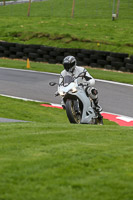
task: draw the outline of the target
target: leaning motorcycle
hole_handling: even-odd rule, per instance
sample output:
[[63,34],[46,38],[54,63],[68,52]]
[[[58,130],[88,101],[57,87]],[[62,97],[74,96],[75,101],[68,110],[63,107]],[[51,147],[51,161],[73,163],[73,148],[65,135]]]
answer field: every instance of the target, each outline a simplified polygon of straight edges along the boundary
[[[96,110],[92,100],[87,94],[87,93],[84,88],[88,86],[87,83],[82,83],[78,84],[78,81],[77,81],[79,77],[86,78],[85,75],[85,73],[84,72],[75,77],[75,78],[69,75],[65,76],[61,84],[59,85],[58,90],[56,93],[56,96],[60,95],[62,98],[63,103],[63,107],[66,111],[67,116],[70,122],[70,123],[83,124],[98,124],[98,114]],[[58,84],[54,82],[50,82],[49,85],[51,86],[58,85]]]

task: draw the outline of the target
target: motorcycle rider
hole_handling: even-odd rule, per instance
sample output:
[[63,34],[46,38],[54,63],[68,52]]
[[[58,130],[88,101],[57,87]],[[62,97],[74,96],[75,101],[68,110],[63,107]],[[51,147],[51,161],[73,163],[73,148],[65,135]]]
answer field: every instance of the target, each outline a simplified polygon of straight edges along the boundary
[[[69,75],[74,77],[74,78],[78,76],[79,74],[83,72],[85,73],[85,77],[79,77],[78,80],[78,84],[87,83],[87,86],[84,88],[86,92],[87,96],[88,96],[92,99],[95,106],[95,108],[98,114],[98,119],[100,124],[104,123],[102,121],[103,116],[99,113],[102,111],[102,107],[99,105],[98,98],[98,93],[97,89],[93,87],[95,84],[95,80],[88,72],[84,67],[77,66],[77,62],[74,56],[68,56],[64,58],[63,62],[64,70],[61,72],[59,80],[59,88],[61,84],[62,86],[64,76]],[[64,102],[62,101],[61,103],[63,108],[65,108]]]

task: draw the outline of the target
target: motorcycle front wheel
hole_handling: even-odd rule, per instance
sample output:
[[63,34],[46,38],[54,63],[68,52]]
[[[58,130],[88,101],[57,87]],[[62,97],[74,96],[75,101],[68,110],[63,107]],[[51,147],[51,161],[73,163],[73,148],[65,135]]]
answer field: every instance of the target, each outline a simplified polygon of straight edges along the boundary
[[81,113],[77,113],[75,110],[75,108],[74,104],[77,103],[76,100],[67,100],[66,103],[66,110],[67,116],[70,122],[71,123],[80,124],[81,120]]

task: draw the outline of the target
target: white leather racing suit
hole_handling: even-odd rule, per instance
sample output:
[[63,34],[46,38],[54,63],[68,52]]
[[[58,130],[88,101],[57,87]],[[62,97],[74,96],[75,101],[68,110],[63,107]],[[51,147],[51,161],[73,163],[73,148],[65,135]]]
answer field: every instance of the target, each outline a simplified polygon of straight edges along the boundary
[[[60,87],[60,85],[63,81],[64,76],[69,75],[75,77],[77,77],[80,73],[85,72],[86,72],[86,76],[88,77],[88,80],[84,79],[86,78],[78,77],[77,82],[78,80],[78,84],[83,83],[87,83],[89,87],[87,88],[83,88],[86,89],[87,89],[87,93],[93,100],[96,99],[97,99],[97,94],[93,94],[92,91],[94,89],[97,91],[95,88],[92,87],[95,85],[95,79],[90,75],[86,69],[82,67],[76,66],[73,72],[68,72],[65,70],[62,71],[60,75],[59,82],[59,86],[57,87]],[[63,103],[62,101],[61,103]]]

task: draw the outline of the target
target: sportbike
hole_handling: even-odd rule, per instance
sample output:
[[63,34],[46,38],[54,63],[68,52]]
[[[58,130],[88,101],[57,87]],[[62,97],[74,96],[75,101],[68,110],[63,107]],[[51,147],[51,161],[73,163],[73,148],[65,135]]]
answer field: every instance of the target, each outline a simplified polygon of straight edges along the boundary
[[70,122],[70,123],[85,124],[97,124],[99,123],[98,118],[98,112],[97,112],[94,104],[92,99],[89,96],[84,88],[84,87],[88,87],[87,83],[82,83],[78,84],[78,79],[79,77],[84,78],[86,78],[85,73],[83,72],[76,77],[75,78],[69,75],[65,76],[60,84],[58,84],[54,82],[50,82],[49,85],[51,86],[58,85],[58,90],[55,94],[56,96],[60,95],[62,99],[63,105],[63,107],[66,111],[67,116]]

